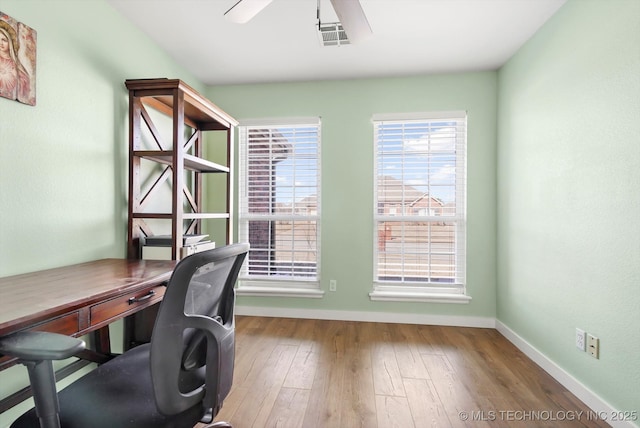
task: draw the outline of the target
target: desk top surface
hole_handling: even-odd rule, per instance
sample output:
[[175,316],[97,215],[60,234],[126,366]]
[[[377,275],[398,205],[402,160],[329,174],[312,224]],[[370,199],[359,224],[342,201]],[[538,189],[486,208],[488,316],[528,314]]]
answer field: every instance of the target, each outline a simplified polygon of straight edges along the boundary
[[0,335],[28,321],[35,321],[49,317],[114,296],[120,293],[131,291],[168,280],[177,262],[173,261],[151,260],[104,259],[95,261],[29,273],[0,278]]

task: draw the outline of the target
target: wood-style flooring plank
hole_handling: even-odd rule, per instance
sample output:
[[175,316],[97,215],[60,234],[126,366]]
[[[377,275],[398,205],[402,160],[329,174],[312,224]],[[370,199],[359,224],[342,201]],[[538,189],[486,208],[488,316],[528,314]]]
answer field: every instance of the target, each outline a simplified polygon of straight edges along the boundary
[[386,324],[380,324],[378,330],[379,337],[378,341],[372,343],[372,349],[371,353],[374,385],[376,395],[406,397],[400,369],[393,344],[391,342],[390,325]]
[[340,417],[341,427],[348,428],[366,428],[376,426],[377,420],[373,379],[373,373],[370,348],[375,336],[374,323],[359,324],[351,322],[346,324],[348,337],[353,337],[345,351],[344,362],[344,377],[342,393],[343,400]]
[[313,340],[313,331],[315,324],[312,319],[304,323],[298,323],[298,328],[294,330],[292,338],[295,339],[298,348],[290,369],[284,381],[283,387],[290,388],[294,388],[311,389],[320,357],[318,344]]
[[407,378],[404,382],[405,389],[414,424],[416,428],[425,428],[450,427],[451,423],[443,404],[441,402],[438,394],[432,381],[431,380]]
[[393,346],[402,379],[408,378],[415,379],[429,379],[429,375],[427,370],[421,357],[421,348],[419,338],[415,333],[416,329],[406,325],[399,325],[390,331],[393,342]]
[[317,321],[313,334],[317,344],[319,356],[318,364],[310,392],[309,402],[311,406],[307,407],[303,421],[303,427],[341,427],[340,421],[342,401],[342,393],[344,377],[344,361],[345,349],[347,345],[344,333],[346,324],[334,321]]
[[282,387],[278,396],[272,407],[271,411],[267,420],[263,427],[274,428],[297,428],[302,427],[305,411],[309,403],[310,389],[304,389],[290,388]]
[[[297,349],[296,347],[289,344],[278,344],[262,368],[259,383],[254,384],[255,388],[252,388],[248,395],[250,399],[248,404],[252,411],[257,410],[252,426],[258,428],[265,427],[268,419],[271,414],[282,389],[285,377],[289,370]],[[250,413],[247,408],[249,406],[241,406],[236,412]]]
[[407,398],[402,397],[392,396],[376,395],[376,402],[378,427],[409,428],[415,428],[411,412]]

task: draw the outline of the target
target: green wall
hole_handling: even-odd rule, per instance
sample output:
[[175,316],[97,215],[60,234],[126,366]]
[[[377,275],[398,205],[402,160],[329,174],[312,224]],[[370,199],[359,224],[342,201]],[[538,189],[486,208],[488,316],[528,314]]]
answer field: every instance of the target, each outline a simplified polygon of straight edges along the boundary
[[35,29],[38,37],[37,62],[37,104],[34,108],[0,97],[0,217],[0,277],[8,275],[106,257],[124,257],[126,244],[127,149],[128,97],[124,79],[158,77],[181,78],[199,89],[203,88],[196,80],[102,0],[77,1],[49,0],[1,0],[0,10]]
[[[640,191],[640,1],[611,1],[576,0],[568,2],[499,72],[498,219],[498,284],[497,297],[498,319],[587,387],[619,410],[640,411]],[[575,349],[574,339],[576,326],[600,338],[600,360]]]
[[[497,76],[495,72],[474,73],[398,78],[211,87],[208,97],[238,119],[304,117],[322,117],[321,156],[321,286],[326,292],[323,299],[269,297],[241,297],[237,300],[240,305],[351,311],[408,313],[457,316],[495,317],[496,262],[495,257],[496,228],[495,223],[496,116]],[[373,286],[373,173],[374,155],[372,114],[379,113],[445,111],[466,110],[468,114],[468,294],[473,297],[469,305],[421,303],[371,302],[368,295]],[[328,292],[328,279],[337,279],[337,292]]]
[[[38,38],[37,61],[37,104],[34,108],[0,97],[0,277],[106,257],[124,257],[126,248],[127,149],[128,95],[123,83],[126,78],[179,77],[200,90],[203,86],[102,0],[69,1],[57,0],[0,0],[0,10],[36,30]],[[17,366],[0,373],[0,398],[27,384],[26,369]],[[30,406],[26,403],[0,415],[0,427],[7,426],[13,418]]]

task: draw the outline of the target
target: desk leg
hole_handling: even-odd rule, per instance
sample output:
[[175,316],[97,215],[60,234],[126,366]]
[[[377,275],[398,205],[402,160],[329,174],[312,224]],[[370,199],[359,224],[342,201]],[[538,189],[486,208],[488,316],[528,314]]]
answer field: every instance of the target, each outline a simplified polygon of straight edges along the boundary
[[105,326],[93,332],[94,337],[93,338],[95,342],[95,351],[100,354],[111,355],[111,351],[109,330],[108,326]]
[[134,347],[133,345],[135,341],[135,321],[135,314],[125,317],[124,320],[123,345],[124,352],[128,351]]
[[132,348],[145,343],[149,343],[151,339],[153,328],[160,304],[157,303],[129,316],[124,319],[124,350],[126,351]]

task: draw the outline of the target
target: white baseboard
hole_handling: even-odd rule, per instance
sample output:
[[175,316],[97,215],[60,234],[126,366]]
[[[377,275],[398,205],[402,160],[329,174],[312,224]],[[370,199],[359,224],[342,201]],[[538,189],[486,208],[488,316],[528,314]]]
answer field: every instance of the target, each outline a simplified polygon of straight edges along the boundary
[[238,315],[292,318],[371,322],[396,323],[428,325],[435,325],[483,328],[495,328],[495,319],[488,317],[458,316],[415,314],[351,311],[306,309],[248,306],[236,305],[235,312]]
[[639,426],[629,421],[611,421],[611,415],[618,412],[618,411],[546,356],[530,344],[520,336],[500,321],[495,320],[496,329],[527,356],[566,388],[595,412],[602,415],[611,426],[615,428],[633,428]]

